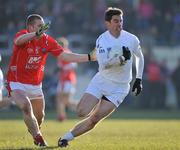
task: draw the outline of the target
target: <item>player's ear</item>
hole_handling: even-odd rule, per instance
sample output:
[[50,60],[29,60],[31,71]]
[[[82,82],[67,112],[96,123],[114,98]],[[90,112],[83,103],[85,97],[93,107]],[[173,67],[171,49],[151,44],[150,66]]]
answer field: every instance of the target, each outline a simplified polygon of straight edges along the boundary
[[110,22],[109,21],[105,21],[105,24],[108,29],[110,25]]

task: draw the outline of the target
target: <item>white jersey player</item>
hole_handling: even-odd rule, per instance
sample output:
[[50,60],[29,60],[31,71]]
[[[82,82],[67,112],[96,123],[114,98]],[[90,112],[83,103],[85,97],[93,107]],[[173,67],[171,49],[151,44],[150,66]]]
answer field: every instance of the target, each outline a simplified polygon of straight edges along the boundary
[[105,13],[105,22],[108,30],[99,36],[96,42],[96,53],[97,59],[99,66],[99,72],[94,76],[89,85],[85,93],[78,104],[77,110],[79,117],[87,117],[75,126],[71,131],[67,132],[64,136],[60,138],[58,142],[58,146],[63,147],[67,146],[69,141],[85,133],[94,128],[97,123],[101,120],[106,117],[114,111],[123,101],[129,92],[130,88],[130,83],[132,79],[132,67],[133,59],[132,55],[135,56],[136,62],[136,79],[133,86],[132,91],[137,95],[142,91],[142,85],[141,81],[143,72],[144,64],[144,58],[141,49],[139,40],[136,36],[122,29],[123,23],[123,13],[121,9],[115,8],[108,8]]
[[[0,102],[2,100],[2,96],[3,84],[3,74],[1,68],[0,69]],[[0,56],[0,63],[1,61],[1,54]]]
[[[3,96],[4,82],[4,78],[3,73],[0,67],[0,109],[4,107],[9,106],[11,103],[11,99],[7,97],[5,97]],[[1,53],[0,55],[0,63],[2,59],[1,57]]]

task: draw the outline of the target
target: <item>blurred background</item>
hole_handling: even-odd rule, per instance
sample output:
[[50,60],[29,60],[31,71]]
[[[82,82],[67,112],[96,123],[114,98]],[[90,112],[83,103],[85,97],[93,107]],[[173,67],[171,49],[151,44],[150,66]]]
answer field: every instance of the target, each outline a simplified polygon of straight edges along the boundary
[[[0,66],[5,77],[12,50],[12,44],[15,33],[25,27],[25,20],[28,15],[33,13],[37,13],[44,17],[45,21],[51,20],[51,27],[47,33],[56,38],[63,36],[69,40],[70,48],[73,52],[82,53],[89,53],[95,46],[95,40],[101,33],[105,31],[104,18],[104,11],[109,7],[118,7],[122,9],[124,13],[124,29],[138,36],[141,42],[141,44],[145,58],[145,67],[143,79],[143,93],[138,97],[133,96],[130,92],[126,99],[120,107],[127,107],[135,109],[180,109],[180,0],[72,0],[74,1],[66,0],[0,0],[0,20],[1,24],[0,29],[0,52],[2,59]],[[47,62],[45,72],[45,77],[43,81],[43,88],[46,100],[46,109],[54,109],[54,104],[58,79],[56,58],[52,56],[49,56]],[[79,100],[93,75],[97,72],[98,66],[96,62],[87,63],[79,64],[76,70],[78,79],[76,93],[73,97],[77,100]],[[6,95],[6,91],[4,88],[3,94]]]

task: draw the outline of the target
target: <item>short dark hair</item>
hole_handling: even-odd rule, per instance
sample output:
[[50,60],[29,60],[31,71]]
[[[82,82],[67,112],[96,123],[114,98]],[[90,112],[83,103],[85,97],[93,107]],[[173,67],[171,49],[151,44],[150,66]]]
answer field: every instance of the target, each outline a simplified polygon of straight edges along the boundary
[[35,21],[35,20],[40,19],[38,20],[43,20],[43,18],[38,14],[32,14],[28,16],[26,20],[26,26],[31,25],[33,25]]
[[111,21],[112,17],[112,16],[117,15],[123,15],[123,11],[121,9],[113,7],[109,7],[105,12],[105,21],[109,21],[107,22]]

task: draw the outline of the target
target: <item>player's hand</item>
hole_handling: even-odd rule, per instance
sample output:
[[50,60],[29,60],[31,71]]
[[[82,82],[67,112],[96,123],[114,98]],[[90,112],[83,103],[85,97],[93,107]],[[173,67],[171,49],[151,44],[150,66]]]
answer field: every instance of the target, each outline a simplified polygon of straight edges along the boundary
[[39,37],[49,29],[51,23],[49,22],[46,23],[39,28],[37,32],[36,30],[36,36]]
[[95,48],[88,54],[89,58],[89,61],[96,61],[97,60],[96,53],[96,48]]
[[122,48],[123,50],[123,55],[122,56],[124,57],[125,61],[130,60],[131,56],[131,53],[128,47],[123,46]]
[[141,79],[137,78],[136,79],[133,85],[132,90],[132,91],[135,95],[135,96],[139,95],[142,90],[142,83]]

